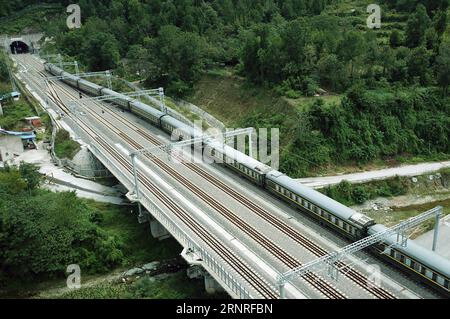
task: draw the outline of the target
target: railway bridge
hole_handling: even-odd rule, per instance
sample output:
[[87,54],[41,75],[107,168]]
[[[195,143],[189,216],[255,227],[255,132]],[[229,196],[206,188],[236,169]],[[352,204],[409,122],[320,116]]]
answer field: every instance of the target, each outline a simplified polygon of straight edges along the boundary
[[[181,254],[191,266],[189,273],[193,276],[200,274],[205,276],[207,286],[214,289],[221,287],[234,298],[257,299],[263,298],[274,299],[281,297],[278,282],[280,275],[345,246],[347,242],[308,219],[290,207],[270,196],[266,192],[222,167],[200,163],[173,163],[149,154],[144,154],[135,158],[129,155],[141,150],[164,145],[170,142],[169,137],[157,128],[112,104],[87,97],[75,88],[59,81],[49,81],[49,76],[44,69],[43,60],[29,54],[13,56],[20,69],[16,76],[41,103],[51,117],[70,132],[74,138],[88,145],[89,149],[129,191],[128,198],[132,201],[137,201],[145,208],[139,216],[140,222],[150,222],[154,233],[162,237],[173,236],[183,247]],[[335,282],[323,273],[311,272],[293,279],[283,285],[283,298],[316,298],[339,299],[355,298],[383,299],[428,297],[429,291],[417,288],[414,281],[401,277],[392,277],[391,272],[381,272],[379,276],[380,284],[375,287],[369,280],[375,260],[370,255],[361,253],[357,256],[351,256],[342,266],[340,280]]]

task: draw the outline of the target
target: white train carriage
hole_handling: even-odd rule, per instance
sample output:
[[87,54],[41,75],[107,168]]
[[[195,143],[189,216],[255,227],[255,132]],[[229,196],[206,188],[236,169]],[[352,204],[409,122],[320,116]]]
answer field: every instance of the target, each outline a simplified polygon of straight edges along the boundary
[[78,88],[83,91],[93,96],[98,96],[102,94],[102,91],[103,87],[94,83],[88,81],[83,79],[79,79],[78,82]]
[[103,88],[101,92],[102,97],[103,96],[111,96],[111,98],[104,101],[107,101],[115,104],[119,106],[123,109],[131,111],[130,110],[130,105],[134,100],[134,99],[123,94],[114,91],[107,88]]
[[231,147],[216,139],[211,139],[205,143],[205,152],[213,158],[215,162],[225,165],[260,186],[264,186],[264,177],[266,173],[272,170],[272,168]]
[[[394,246],[397,242],[397,236],[393,235],[384,242],[372,247],[381,254],[391,263],[402,269],[406,268],[409,273],[415,275],[423,282],[433,287],[447,296],[450,296],[450,260],[447,259],[430,250],[420,246],[412,240],[408,240],[406,247]],[[371,235],[387,230],[384,225],[378,224],[369,228],[368,234]]]
[[63,70],[53,64],[49,63],[45,63],[44,68],[45,70],[55,76],[57,76],[61,75],[62,72],[63,74]]
[[366,236],[368,227],[375,224],[374,220],[349,208],[317,191],[303,185],[289,177],[277,171],[272,171],[266,174],[266,182],[265,180],[266,189],[303,211],[307,212],[311,215],[319,220],[321,224],[325,225],[352,239],[358,239]]
[[62,81],[66,83],[71,86],[78,87],[78,85],[79,77],[77,77],[69,73],[65,72],[64,72],[61,74],[63,77]]
[[161,126],[161,118],[166,115],[166,114],[141,102],[136,100],[134,100],[130,105],[130,111],[133,113],[155,125],[160,126]]
[[184,123],[170,116],[165,115],[161,119],[161,128],[172,136],[172,141],[189,140],[195,136],[195,129],[191,126]]

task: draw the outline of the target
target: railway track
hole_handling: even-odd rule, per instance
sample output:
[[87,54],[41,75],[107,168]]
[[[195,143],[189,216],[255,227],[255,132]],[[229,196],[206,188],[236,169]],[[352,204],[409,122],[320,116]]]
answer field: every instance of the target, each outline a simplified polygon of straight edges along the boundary
[[[259,293],[266,298],[273,299],[278,298],[278,294],[252,270],[240,260],[223,245],[206,229],[198,223],[182,208],[176,204],[145,176],[139,172],[139,180],[145,187],[150,192],[193,231],[197,234],[220,256],[229,263],[231,267],[255,289]],[[91,129],[81,122],[79,125],[90,138],[95,141],[131,175],[132,175],[132,168],[130,163],[120,154]],[[64,104],[57,94],[56,90],[51,92],[52,97],[52,101],[71,116],[70,111]]]
[[[314,254],[319,257],[327,254],[328,252],[302,235],[292,227],[278,219],[264,209],[248,200],[247,198],[196,165],[189,163],[182,163],[203,178],[232,197],[278,229],[283,232],[296,242]],[[199,188],[191,183],[184,177],[165,164],[165,168],[161,168],[192,191],[222,214],[226,214],[226,217],[230,218],[235,225],[241,228],[243,227],[249,232],[248,235],[259,242],[264,242],[273,249],[274,253],[280,252],[280,248],[275,246],[267,239],[256,233],[254,229],[248,228],[252,226],[235,219],[238,217],[234,215],[219,203],[202,191],[198,194]],[[343,262],[339,262],[336,266],[350,279],[356,284],[375,296],[379,298],[392,299],[396,297],[382,288],[369,284],[367,278],[362,274]],[[125,121],[125,124],[155,145],[162,145],[160,141],[139,128],[124,117],[120,117],[120,121]],[[278,258],[284,263],[290,267],[296,267],[300,265],[298,261],[288,256],[281,249],[281,254]],[[324,294],[331,298],[343,297],[331,292],[329,287],[323,286],[319,283],[318,290],[324,290]],[[121,132],[121,137],[126,140],[137,149],[142,149],[142,146],[137,143]],[[304,278],[313,282],[317,282],[318,278],[313,274],[307,274],[314,277]],[[158,162],[161,166],[161,161],[155,157],[146,156],[151,160]],[[119,119],[117,115],[106,108],[106,110]],[[41,71],[41,76],[46,76]]]
[[[294,258],[251,226],[230,210],[191,182],[162,161],[154,157],[148,157],[152,160],[165,172],[187,188],[189,190],[226,219],[267,250],[276,258],[290,269],[298,267],[303,264]],[[340,292],[330,285],[317,275],[312,273],[308,273],[303,277],[310,285],[314,287],[326,297],[334,299],[345,299],[346,297]],[[136,150],[142,149],[143,146],[134,141],[122,131],[113,126],[100,116],[91,110],[87,110],[92,116],[120,137]],[[65,91],[68,95],[76,98],[73,94],[62,87],[59,88]]]
[[[195,164],[189,163],[182,163],[203,178],[242,204],[256,214],[287,235],[296,242],[314,254],[319,257],[327,255],[328,252],[301,234],[291,226],[283,222],[264,209],[249,200],[244,196],[207,172]],[[339,261],[336,265],[344,275],[368,292],[381,299],[395,299],[396,297],[385,289],[370,284],[365,276],[359,272],[353,269],[347,264]],[[122,117],[120,118],[113,112],[106,110],[111,114],[132,129],[133,129],[156,146],[164,144],[146,132],[136,127],[133,123]],[[165,164],[156,157],[147,156],[146,157],[153,161],[157,162],[161,165]],[[144,148],[142,146],[133,141],[129,141],[130,144],[134,144],[136,150]],[[121,138],[127,138],[125,135]]]

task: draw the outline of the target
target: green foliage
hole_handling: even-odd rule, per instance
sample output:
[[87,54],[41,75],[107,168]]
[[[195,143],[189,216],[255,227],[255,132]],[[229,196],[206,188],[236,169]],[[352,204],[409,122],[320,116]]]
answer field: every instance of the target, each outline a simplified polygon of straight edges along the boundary
[[420,46],[424,42],[425,34],[427,29],[430,24],[430,19],[427,13],[425,6],[421,4],[417,5],[415,13],[411,15],[407,23],[406,32],[406,43],[408,47],[413,48]]
[[437,81],[440,87],[442,88],[444,96],[447,95],[449,85],[450,85],[450,42],[445,42],[441,44],[441,45],[437,59],[436,63]]
[[360,163],[364,163],[380,157],[393,156],[404,153],[417,154],[450,153],[448,142],[450,133],[448,104],[440,98],[435,90],[423,90],[412,93],[406,92],[381,93],[372,91],[366,91],[362,86],[355,86],[343,100],[341,108],[330,108],[317,104],[310,111],[314,129],[320,130],[334,150],[333,158],[343,161],[355,160]]
[[[39,31],[48,27],[52,24],[49,20],[53,20],[56,15],[60,15],[65,11],[61,5],[57,4],[42,3],[42,1],[29,1],[17,0],[13,1],[9,0],[2,0],[0,3],[0,34],[19,34],[23,31],[30,32]],[[52,1],[56,3],[61,1]]]
[[[166,278],[162,279],[152,279],[145,277],[139,279],[131,284],[115,283],[102,283],[94,286],[84,287],[78,290],[74,290],[57,297],[64,299],[185,299],[212,298],[204,292],[204,285],[202,280],[191,280],[187,278],[185,272],[180,272],[175,274],[170,275]],[[224,293],[216,297],[225,298],[229,298]]]
[[389,39],[391,47],[396,48],[402,45],[403,41],[400,33],[398,30],[394,30],[391,34]]
[[48,277],[64,274],[67,264],[79,264],[86,273],[101,272],[121,264],[123,258],[120,241],[115,236],[111,236],[92,222],[93,212],[81,201],[76,198],[76,194],[72,192],[62,193],[53,193],[37,189],[40,181],[36,167],[26,164],[22,164],[19,170],[12,168],[0,170],[0,264],[1,274],[0,281],[6,278],[23,280],[27,279]]
[[80,149],[80,144],[75,141],[71,139],[69,132],[66,131],[62,129],[56,133],[55,142],[55,153],[58,157],[62,159],[63,158],[73,159],[73,157],[77,154]]
[[120,239],[121,243],[121,251],[123,252],[125,265],[132,267],[140,263],[146,263],[150,261],[169,259],[173,258],[179,254],[181,248],[175,239],[168,239],[162,242],[152,237],[151,233],[148,228],[148,224],[143,225],[136,222],[137,207],[133,206],[120,206],[90,201],[85,202],[92,213],[90,219],[94,222],[102,229],[108,232],[109,235]]
[[363,204],[368,200],[380,197],[385,197],[400,196],[407,193],[408,187],[405,179],[396,176],[395,178],[383,181],[379,181],[362,184],[352,184],[347,181],[344,181],[337,185],[327,187],[321,191],[326,195],[345,205],[351,206]]
[[0,81],[5,82],[9,80],[9,75],[7,66],[7,62],[4,54],[0,54]]
[[7,130],[15,130],[20,128],[20,121],[24,120],[24,118],[36,115],[33,110],[27,102],[21,98],[21,100],[8,103],[8,104],[3,106],[4,116],[0,116],[0,127]]
[[20,163],[19,171],[21,178],[25,181],[27,185],[27,189],[31,191],[39,187],[39,186],[42,182],[43,178],[41,174],[39,173],[39,169],[36,165],[23,162]]

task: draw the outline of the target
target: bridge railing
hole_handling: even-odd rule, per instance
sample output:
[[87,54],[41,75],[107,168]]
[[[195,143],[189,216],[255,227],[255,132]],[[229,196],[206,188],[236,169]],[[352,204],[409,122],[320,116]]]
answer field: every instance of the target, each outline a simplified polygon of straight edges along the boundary
[[[238,298],[243,299],[253,299],[253,297],[247,289],[223,266],[226,262],[225,260],[215,257],[192,238],[182,228],[157,206],[147,194],[143,193],[140,197],[140,201],[144,206],[173,236],[183,247],[188,247],[196,253],[201,259],[202,265],[209,273],[217,276],[223,285]],[[85,133],[80,124],[76,120],[77,116],[75,113],[75,120],[71,118],[65,118],[75,125],[72,128],[77,136],[82,137],[84,141],[93,155],[102,162],[105,167],[109,169],[122,184],[130,190],[134,189],[134,182],[132,174],[126,174],[123,169],[119,168],[116,163],[112,161],[102,152],[98,142]],[[51,99],[47,99],[47,103],[55,109],[60,109]],[[49,112],[54,127],[58,126],[55,118],[54,120]]]
[[[250,293],[223,265],[225,262],[224,260],[220,261],[200,245],[191,237],[172,219],[158,207],[146,193],[140,193],[140,201],[152,216],[160,222],[182,246],[187,247],[194,251],[201,259],[202,265],[208,272],[217,276],[223,284],[227,286],[228,290],[234,293],[237,298],[242,299],[254,299]],[[134,182],[131,174],[128,175],[112,161],[100,151],[99,146],[97,146],[97,142],[89,138],[89,149],[101,162],[113,172],[117,179],[121,181],[124,186],[131,190],[134,190]]]
[[224,261],[220,262],[215,258],[206,250],[199,245],[176,223],[163,212],[150,200],[149,200],[145,194],[140,201],[161,224],[185,247],[189,248],[196,253],[196,255],[200,257],[204,268],[209,272],[217,275],[223,283],[240,299],[253,299],[250,294],[223,266]]

